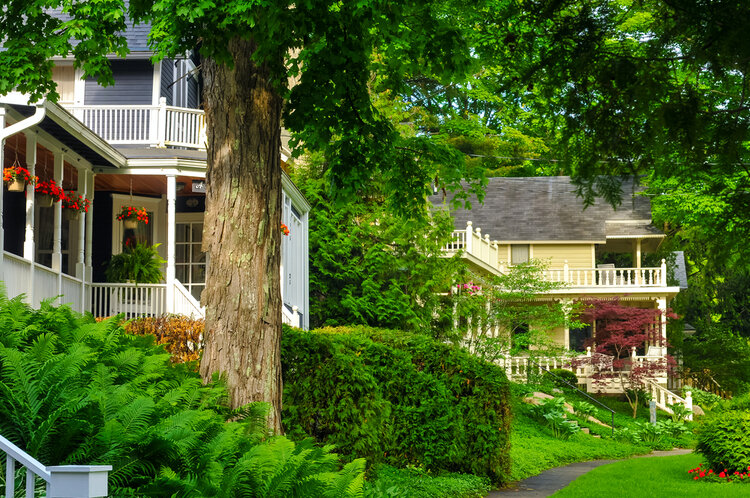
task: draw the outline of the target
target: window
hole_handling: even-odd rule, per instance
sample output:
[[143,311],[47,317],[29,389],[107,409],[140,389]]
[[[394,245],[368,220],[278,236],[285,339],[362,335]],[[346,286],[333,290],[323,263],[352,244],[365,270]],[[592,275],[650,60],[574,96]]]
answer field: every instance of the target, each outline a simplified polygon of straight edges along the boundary
[[591,324],[582,324],[582,326],[578,328],[571,328],[569,331],[569,349],[573,351],[582,352],[586,351],[586,347],[591,343],[593,328]]
[[529,256],[530,248],[529,244],[511,244],[511,265],[515,265],[529,262]]
[[528,323],[515,323],[511,329],[511,344],[514,349],[521,351],[528,351],[530,343],[530,327]]
[[175,262],[175,277],[183,284],[196,300],[200,300],[201,293],[205,287],[206,263],[206,253],[201,250],[203,226],[202,221],[180,221],[176,223]]

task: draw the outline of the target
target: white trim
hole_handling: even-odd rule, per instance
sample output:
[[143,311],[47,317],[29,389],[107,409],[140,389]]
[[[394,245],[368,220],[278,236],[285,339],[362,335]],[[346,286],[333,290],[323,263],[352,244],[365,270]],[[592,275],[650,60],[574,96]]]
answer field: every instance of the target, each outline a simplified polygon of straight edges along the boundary
[[161,69],[163,60],[153,64],[152,81],[152,105],[158,105],[161,94],[160,95],[161,87]]
[[491,241],[499,245],[520,244],[550,245],[567,244],[587,245],[590,244],[605,244],[607,240],[510,240],[503,239],[499,240]]
[[303,213],[310,212],[311,206],[299,189],[292,181],[287,173],[282,168],[282,186],[284,191],[291,199],[294,204],[296,209]]
[[653,220],[649,219],[629,219],[627,220],[605,220],[605,223],[622,224],[651,224]]
[[173,174],[183,176],[188,176],[205,177],[206,171],[206,160],[199,160],[175,158],[161,159],[137,158],[139,159],[127,159],[127,165],[114,170],[106,168],[94,168],[95,173],[120,174],[153,175],[164,175]]
[[646,235],[640,234],[642,235],[608,235],[606,240],[619,239],[662,239],[667,236],[664,234],[650,234]]

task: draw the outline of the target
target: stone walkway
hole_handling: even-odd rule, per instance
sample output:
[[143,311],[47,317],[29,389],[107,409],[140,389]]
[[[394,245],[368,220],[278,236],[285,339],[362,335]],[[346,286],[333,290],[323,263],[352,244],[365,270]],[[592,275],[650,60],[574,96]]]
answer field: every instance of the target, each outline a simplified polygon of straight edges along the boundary
[[[516,487],[490,492],[486,498],[509,498],[513,497],[534,498],[547,497],[570,484],[573,480],[597,467],[622,460],[596,460],[592,461],[575,463],[547,470],[538,475],[523,480],[517,483]],[[649,454],[634,457],[656,457],[688,454],[693,451],[689,449],[676,449],[667,451],[655,451]]]

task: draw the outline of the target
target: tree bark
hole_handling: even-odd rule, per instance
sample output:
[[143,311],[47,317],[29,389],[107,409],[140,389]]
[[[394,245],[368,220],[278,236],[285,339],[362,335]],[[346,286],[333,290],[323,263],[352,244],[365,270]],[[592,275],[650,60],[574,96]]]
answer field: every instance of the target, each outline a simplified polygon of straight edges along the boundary
[[234,39],[228,46],[234,62],[232,67],[209,59],[203,62],[204,95],[207,135],[207,185],[203,248],[208,254],[206,286],[201,298],[206,310],[205,345],[199,372],[206,382],[218,371],[225,376],[232,406],[237,407],[253,401],[270,402],[269,427],[280,434],[282,383],[280,360],[281,314],[280,275],[281,172],[280,165],[281,97],[270,81],[268,67],[251,61],[255,46],[252,40]]

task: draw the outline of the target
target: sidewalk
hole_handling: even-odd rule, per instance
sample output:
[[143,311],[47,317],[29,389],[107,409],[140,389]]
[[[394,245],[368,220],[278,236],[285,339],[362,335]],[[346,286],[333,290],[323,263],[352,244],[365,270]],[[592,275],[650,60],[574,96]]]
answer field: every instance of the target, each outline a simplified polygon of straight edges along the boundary
[[[486,498],[511,498],[515,497],[532,498],[540,498],[547,497],[565,487],[578,477],[597,467],[622,460],[594,460],[596,461],[580,462],[547,470],[536,476],[531,477],[518,482],[517,487],[490,492]],[[635,456],[634,458],[680,455],[691,453],[691,449],[676,449],[667,451],[655,451],[646,455]]]

